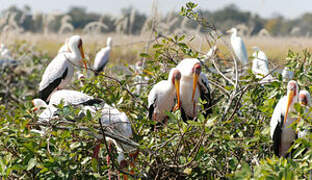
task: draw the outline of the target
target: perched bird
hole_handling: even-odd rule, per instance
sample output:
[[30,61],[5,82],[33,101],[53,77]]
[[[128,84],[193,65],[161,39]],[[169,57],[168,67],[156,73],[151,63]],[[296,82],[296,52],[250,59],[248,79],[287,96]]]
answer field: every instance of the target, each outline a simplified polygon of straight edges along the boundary
[[139,62],[138,60],[134,66],[135,74],[134,80],[136,83],[135,90],[135,94],[140,95],[146,88],[147,83],[149,80],[149,78],[150,77],[142,75],[145,73],[145,75],[148,74],[152,74],[149,72],[144,70],[144,65],[143,61],[140,60]]
[[[101,116],[100,120],[105,129],[110,132],[125,138],[129,138],[132,137],[132,133],[131,124],[128,118],[125,113],[121,112],[114,108],[106,104],[101,106],[103,101],[92,97],[80,92],[72,90],[59,90],[52,94],[50,101],[48,105],[40,99],[32,100],[37,110],[40,107],[45,107],[46,109],[39,115],[39,119],[43,119],[44,121],[48,121],[52,118],[55,117],[55,113],[57,110],[55,106],[63,102],[65,106],[72,105],[78,105],[82,106],[82,110],[79,116],[84,116],[89,109],[92,116],[95,116],[96,112],[99,111],[101,112]],[[111,151],[111,146],[114,145],[116,146],[118,156],[117,160],[121,168],[126,168],[128,164],[128,160],[125,160],[124,153],[129,151],[131,156],[136,157],[136,152],[131,154],[134,151],[132,147],[117,141],[114,139],[106,136],[106,140],[109,145],[109,151]],[[101,140],[99,140],[95,148],[93,157],[97,158],[100,146]],[[110,156],[107,157],[108,165],[110,162]],[[131,160],[130,163],[131,167],[134,167],[134,164]],[[49,111],[51,107],[52,111]]]
[[71,80],[73,76],[74,72],[74,66],[79,66],[83,63],[86,69],[87,69],[85,60],[84,62],[84,57],[83,44],[80,36],[74,35],[68,40],[68,44],[69,52],[59,53],[50,63],[47,67],[42,77],[39,87],[39,98],[47,102],[49,98],[53,91],[64,88]]
[[103,100],[99,99],[97,99],[84,93],[78,91],[65,89],[63,89],[55,92],[51,95],[49,104],[53,105],[57,105],[63,102],[65,106],[68,105],[81,105],[88,106],[96,104],[99,104],[103,102]]
[[12,59],[11,53],[9,49],[2,43],[0,45],[0,58],[8,59]]
[[285,158],[288,154],[288,149],[289,149],[296,138],[296,133],[294,129],[289,126],[298,119],[290,116],[289,117],[289,113],[295,111],[294,106],[295,103],[298,102],[298,86],[297,82],[292,80],[288,82],[287,89],[287,95],[282,97],[277,104],[273,112],[270,123],[270,131],[271,137],[273,141],[273,147],[275,155],[280,156],[284,156]]
[[167,117],[166,112],[169,112],[173,110],[175,102],[175,99],[177,99],[177,107],[176,107],[178,110],[180,103],[180,93],[179,93],[181,74],[179,70],[175,68],[173,68],[170,72],[168,78],[168,80],[165,80],[161,81],[154,85],[150,92],[148,96],[148,100],[149,116],[150,119],[160,123],[165,123]]
[[244,43],[242,39],[242,38],[237,35],[237,30],[236,28],[232,28],[226,32],[231,33],[232,33],[231,38],[231,45],[234,52],[239,61],[241,62],[243,66],[246,66],[248,63],[248,57],[246,48]]
[[205,56],[205,58],[203,59],[207,60],[211,58],[216,54],[217,50],[217,46],[215,45],[212,47],[211,47]]
[[83,87],[84,86],[85,78],[84,74],[81,73],[81,71],[77,71],[76,74],[78,81],[79,79],[80,87]]
[[282,72],[282,76],[284,82],[285,80],[286,82],[292,80],[294,76],[294,72],[289,70],[289,68],[287,67],[285,67]]
[[212,112],[211,106],[212,102],[210,91],[209,82],[205,74],[201,72],[201,62],[197,59],[184,59],[178,64],[176,68],[181,72],[180,89],[181,111],[182,118],[185,122],[188,119],[192,119],[196,117],[200,107],[198,104],[199,102],[199,98],[206,101],[204,105],[204,115],[206,116]]
[[109,37],[107,39],[107,47],[103,48],[97,53],[94,61],[93,70],[94,70],[96,74],[100,73],[104,68],[108,62],[112,46],[112,39],[113,38]]
[[36,98],[38,99],[33,99],[32,101],[33,107],[34,105],[33,111],[38,113],[39,115],[39,122],[47,122],[54,117],[54,114],[57,110],[57,108],[48,104],[44,101],[41,99],[40,99]]
[[253,56],[252,69],[253,74],[255,74],[257,78],[263,79],[265,81],[270,81],[274,79],[272,76],[273,75],[268,74],[271,72],[269,70],[268,59],[264,52],[262,51],[257,47],[253,47],[254,51],[255,51],[252,56]]
[[[101,110],[101,122],[103,125],[105,129],[114,134],[116,134],[125,138],[130,139],[133,135],[130,121],[129,120],[125,113],[121,112],[115,108],[112,107],[106,104],[105,105]],[[127,168],[128,164],[130,164],[131,168],[135,168],[135,166],[134,162],[137,155],[137,151],[132,147],[128,145],[109,137],[106,137],[106,141],[108,142],[108,150],[111,151],[111,145],[115,145],[117,152],[118,156],[117,157],[118,164],[119,164],[121,169],[123,169]],[[95,148],[94,153],[95,151],[94,157],[97,158],[97,153],[99,152],[100,144],[103,141],[99,141],[98,145]],[[130,161],[129,163],[125,158],[124,153],[128,151],[130,158],[131,156]],[[109,152],[106,158],[107,158],[107,163],[109,167],[111,156],[110,158]],[[124,175],[124,179],[128,179],[126,175]],[[110,178],[110,169],[109,171],[109,180]]]

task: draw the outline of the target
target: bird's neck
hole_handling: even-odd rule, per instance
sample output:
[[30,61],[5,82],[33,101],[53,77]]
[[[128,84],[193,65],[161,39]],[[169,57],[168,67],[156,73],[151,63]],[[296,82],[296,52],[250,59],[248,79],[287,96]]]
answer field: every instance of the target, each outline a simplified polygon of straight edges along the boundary
[[81,54],[78,48],[76,47],[71,46],[70,48],[71,52],[68,52],[66,56],[70,61],[76,65],[79,65],[79,61],[82,59]]
[[233,37],[236,37],[237,35],[237,30],[234,30],[232,34]]

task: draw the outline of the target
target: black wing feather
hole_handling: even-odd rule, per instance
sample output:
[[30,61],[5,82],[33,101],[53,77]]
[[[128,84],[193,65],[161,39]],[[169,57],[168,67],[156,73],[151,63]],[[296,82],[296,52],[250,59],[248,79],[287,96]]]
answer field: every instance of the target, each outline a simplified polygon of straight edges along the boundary
[[282,129],[284,116],[285,115],[281,114],[281,121],[279,121],[274,131],[273,138],[273,146],[274,154],[279,157],[280,157],[280,156],[279,152],[280,154],[281,141]]
[[[203,105],[205,110],[204,115],[206,117],[210,114],[212,113],[212,101],[210,89],[208,84],[204,81],[202,81],[203,85],[202,86],[199,82],[198,84],[199,84],[200,93],[200,97],[201,99],[206,101],[205,105],[204,103]],[[207,91],[204,90],[207,89]]]
[[153,117],[154,110],[155,108],[155,104],[157,100],[157,96],[156,95],[153,102],[149,107],[149,114],[148,115],[150,120],[154,120],[152,119]]
[[186,123],[187,123],[187,120],[190,119],[186,114],[183,108],[182,109],[182,105],[181,108],[180,108],[182,120]]
[[91,99],[90,100],[80,103],[79,105],[90,106],[97,105],[95,104],[100,104],[104,101],[100,99]]
[[96,69],[95,68],[95,72],[94,72],[96,76],[102,71],[103,71],[104,68],[108,62],[107,60],[107,62],[103,64],[103,65]]
[[47,102],[47,99],[54,90],[59,86],[62,81],[62,80],[66,78],[68,72],[68,68],[67,67],[61,77],[56,79],[45,88],[43,90],[39,91],[39,98]]

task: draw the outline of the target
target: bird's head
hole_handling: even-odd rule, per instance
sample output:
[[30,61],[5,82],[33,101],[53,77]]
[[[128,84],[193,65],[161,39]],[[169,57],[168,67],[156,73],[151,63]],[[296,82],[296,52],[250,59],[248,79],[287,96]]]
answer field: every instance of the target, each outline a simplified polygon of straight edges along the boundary
[[301,90],[299,93],[299,103],[304,106],[310,106],[311,104],[311,97],[309,92],[305,90]]
[[192,69],[193,79],[193,87],[192,98],[192,102],[194,102],[194,98],[196,90],[197,83],[198,81],[198,77],[200,76],[201,70],[201,65],[199,62],[194,64]]
[[230,29],[226,31],[228,34],[236,34],[237,33],[237,29],[233,27],[233,28]]
[[181,73],[177,68],[173,68],[173,70],[172,68],[169,74],[169,78],[167,79],[171,80],[172,84],[175,86],[177,99],[177,104],[174,108],[174,110],[176,110],[180,108],[180,87]]
[[45,104],[47,103],[41,99],[40,99],[36,98],[38,99],[34,99],[33,98],[32,103],[34,107],[32,109],[33,112],[35,112],[41,109],[41,108],[45,108],[49,105]]
[[68,45],[71,52],[75,51],[77,49],[79,51],[80,57],[80,63],[84,65],[84,66],[87,71],[87,66],[84,53],[83,46],[83,42],[80,36],[79,35],[75,35],[71,37],[68,42]]
[[296,102],[297,102],[298,89],[298,85],[296,81],[292,80],[288,82],[287,89],[287,98],[286,111],[284,121],[284,125],[286,122],[287,118],[290,107]]

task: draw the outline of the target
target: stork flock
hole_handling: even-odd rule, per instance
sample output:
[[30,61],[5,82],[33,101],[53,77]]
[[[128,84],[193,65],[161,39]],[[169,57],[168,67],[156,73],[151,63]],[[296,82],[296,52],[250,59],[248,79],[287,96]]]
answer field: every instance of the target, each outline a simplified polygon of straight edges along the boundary
[[[73,105],[82,107],[81,116],[85,116],[88,110],[94,116],[97,112],[101,112],[100,122],[111,132],[127,138],[132,138],[132,131],[130,122],[125,113],[120,111],[114,107],[105,104],[104,100],[98,99],[78,91],[64,88],[71,82],[74,75],[75,68],[87,68],[83,46],[83,39],[78,35],[74,35],[68,39],[60,49],[55,57],[46,68],[39,85],[39,98],[33,99],[34,109],[39,115],[39,121],[46,122],[57,116],[57,105],[62,103],[66,106]],[[211,92],[207,75],[202,71],[203,65],[199,59],[191,58],[186,58],[179,62],[176,67],[172,68],[169,73],[168,79],[159,82],[153,86],[148,96],[148,117],[159,124],[166,125],[168,118],[167,113],[173,111],[180,110],[182,120],[187,123],[187,120],[196,120],[197,116],[200,112],[206,117],[212,113],[212,101]],[[293,75],[288,69],[284,69],[283,76],[289,80],[287,88],[287,95],[281,98],[275,108],[272,116],[270,125],[271,129],[271,137],[274,142],[274,151],[277,156],[287,156],[289,148],[297,137],[297,132],[289,126],[295,122],[300,121],[293,116],[294,108],[294,104],[298,102],[303,106],[307,108],[311,105],[311,100],[309,92],[304,90],[299,91],[298,83],[292,79]],[[256,47],[253,56],[252,72],[259,78],[265,77],[266,83],[275,80],[269,73],[268,59],[263,51]],[[237,30],[233,28],[227,32],[232,33],[231,42],[234,54],[243,66],[247,66],[248,62],[247,52],[242,38],[237,35]],[[133,156],[137,156],[137,151],[130,147],[114,139],[105,137],[110,146],[115,144],[118,154],[117,160],[121,168],[128,168],[129,163],[133,169],[135,163],[126,161],[123,153],[128,152]],[[96,76],[100,73],[108,63],[110,52],[112,48],[112,38],[107,38],[107,47],[100,50],[96,57],[92,68]],[[93,152],[96,158],[99,151],[100,144],[98,143]],[[210,58],[217,48],[214,46],[206,56]],[[45,129],[43,126],[41,131],[33,130],[45,135]],[[107,163],[110,164],[110,158],[108,154]],[[78,72],[80,78],[84,75]],[[199,104],[203,101],[203,107]],[[128,179],[125,175],[123,179]]]

